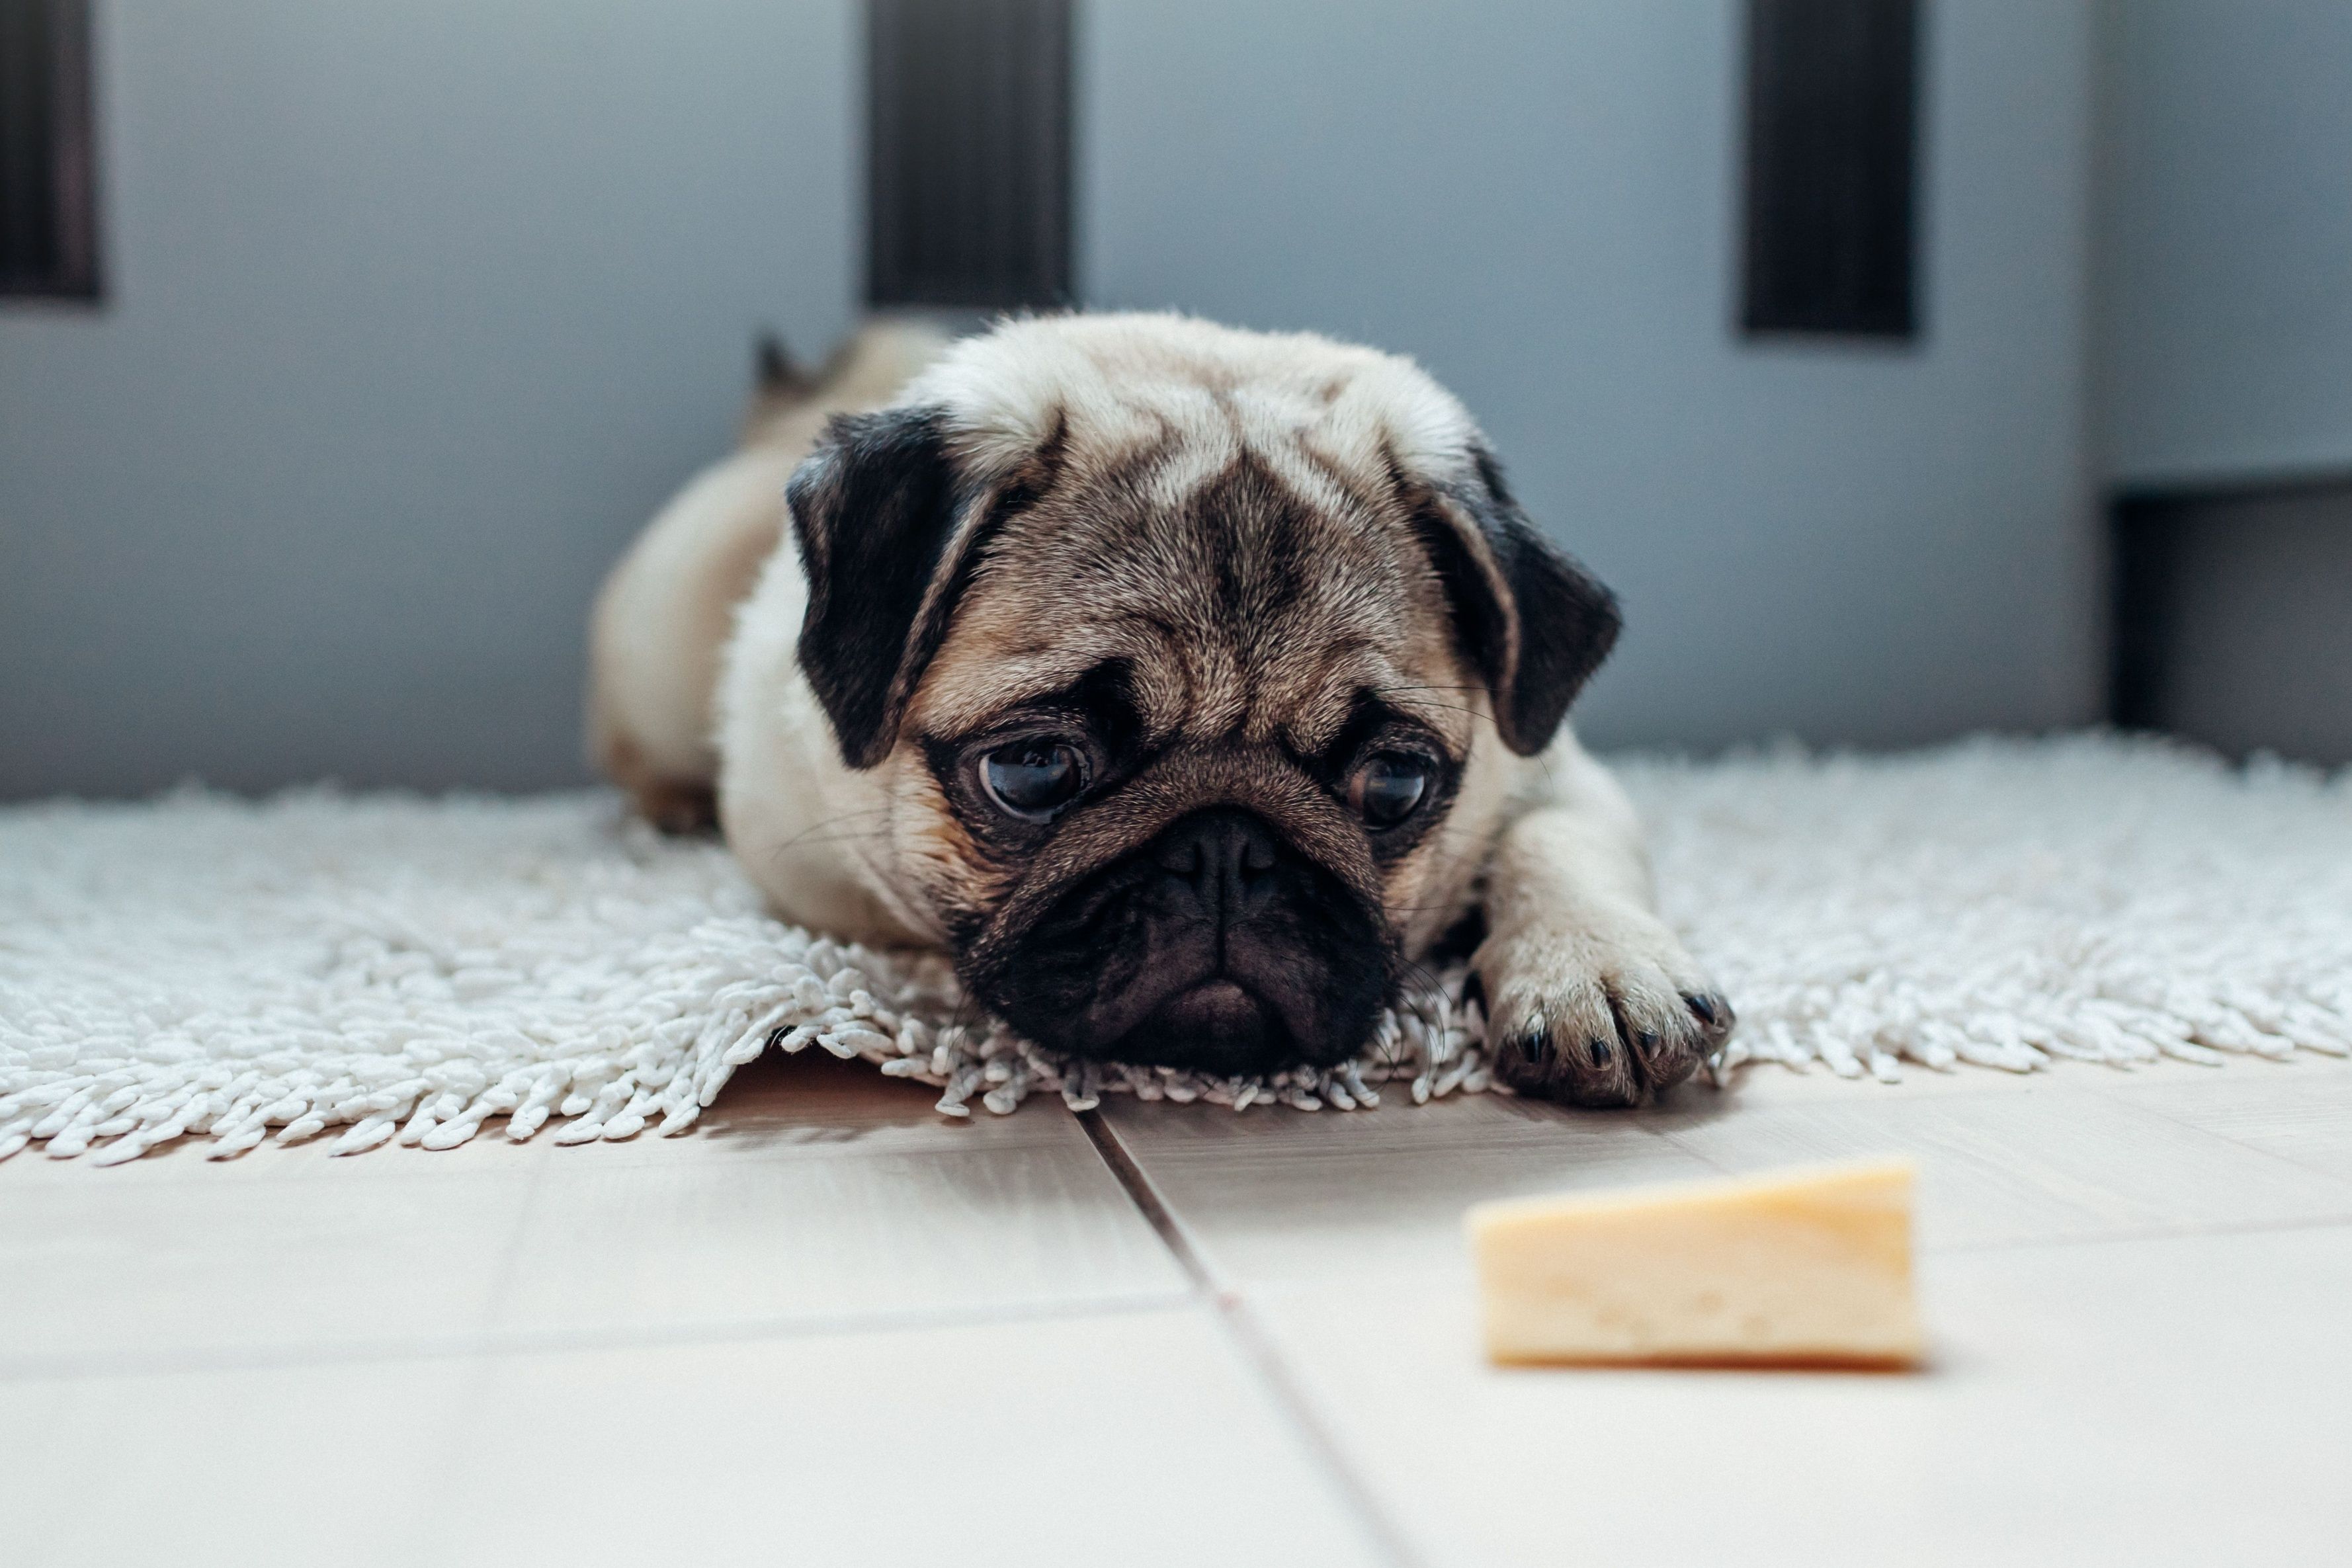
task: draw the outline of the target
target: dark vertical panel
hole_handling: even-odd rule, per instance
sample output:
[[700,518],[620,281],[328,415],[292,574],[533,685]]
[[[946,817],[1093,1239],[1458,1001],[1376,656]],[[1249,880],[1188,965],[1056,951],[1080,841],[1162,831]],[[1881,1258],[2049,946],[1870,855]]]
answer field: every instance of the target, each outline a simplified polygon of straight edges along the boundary
[[867,295],[874,304],[999,308],[1064,304],[1070,296],[1070,0],[868,0]]
[[2121,728],[2152,730],[2167,727],[2167,664],[2177,572],[2177,531],[2168,507],[2150,499],[2124,499],[2110,511],[2112,580],[2109,721]]
[[1804,332],[1905,338],[1915,334],[1916,168],[1919,17],[1916,0],[1748,0],[1743,326],[1750,332]]
[[88,0],[0,0],[0,295],[95,298],[99,291]]
[[2238,756],[2260,750],[2325,764],[2352,763],[2352,477],[2314,476],[2298,483],[2170,490],[2124,497],[2113,508],[2114,612],[2110,719],[2121,727],[2173,733]]
[[57,246],[49,8],[44,0],[0,0],[0,286],[17,293],[47,278],[54,270]]

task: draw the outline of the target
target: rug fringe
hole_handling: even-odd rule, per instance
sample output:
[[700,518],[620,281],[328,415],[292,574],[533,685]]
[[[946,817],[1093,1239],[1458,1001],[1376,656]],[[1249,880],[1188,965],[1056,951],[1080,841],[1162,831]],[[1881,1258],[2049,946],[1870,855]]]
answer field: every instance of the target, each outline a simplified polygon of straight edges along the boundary
[[[435,800],[303,790],[257,804],[193,791],[134,808],[68,804],[0,809],[0,904],[19,912],[0,948],[0,1160],[29,1149],[115,1165],[185,1138],[216,1159],[331,1134],[331,1153],[459,1146],[500,1122],[508,1138],[575,1144],[688,1132],[737,1070],[766,1051],[819,1050],[936,1087],[941,1114],[1008,1113],[1040,1092],[1082,1110],[1118,1092],[1147,1100],[1349,1111],[1402,1084],[1414,1103],[1497,1089],[1458,969],[1383,1018],[1363,1060],[1247,1080],[1064,1059],[969,1016],[944,962],[843,945],[770,920],[721,848],[658,840],[601,796]],[[2112,1066],[2352,1054],[2352,779],[2273,767],[2236,770],[2180,748],[2101,736],[2026,743],[1982,741],[1897,758],[1815,757],[1783,748],[1703,764],[1635,760],[1623,774],[1649,819],[1666,909],[1737,1000],[1744,1021],[1709,1075],[1719,1082],[1758,1062],[1899,1082],[1907,1068],[2041,1072],[2060,1061]]]

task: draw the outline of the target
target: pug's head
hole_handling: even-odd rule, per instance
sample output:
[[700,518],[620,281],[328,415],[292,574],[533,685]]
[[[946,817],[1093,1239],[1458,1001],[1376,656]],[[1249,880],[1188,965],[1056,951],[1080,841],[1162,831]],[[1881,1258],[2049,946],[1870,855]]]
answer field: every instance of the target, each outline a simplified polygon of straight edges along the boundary
[[1013,322],[959,345],[887,411],[839,418],[790,485],[789,504],[810,591],[797,656],[850,768],[867,771],[888,800],[886,854],[900,895],[936,921],[971,992],[1039,1043],[1081,1056],[1237,1073],[1342,1061],[1359,1052],[1417,956],[1467,912],[1520,758],[1544,747],[1619,628],[1613,599],[1531,528],[1464,409],[1409,361],[1309,336],[1253,335],[1173,317],[1080,316]]

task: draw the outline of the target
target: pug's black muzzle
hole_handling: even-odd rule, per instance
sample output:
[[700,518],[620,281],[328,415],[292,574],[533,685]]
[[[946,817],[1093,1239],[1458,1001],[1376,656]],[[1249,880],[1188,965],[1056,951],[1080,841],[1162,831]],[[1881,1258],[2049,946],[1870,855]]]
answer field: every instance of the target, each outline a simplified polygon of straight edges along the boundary
[[1047,1047],[1098,1060],[1174,1066],[1219,1074],[1264,1073],[1295,1064],[1332,1065],[1354,1056],[1369,1039],[1388,992],[1387,950],[1381,916],[1334,876],[1292,848],[1265,821],[1245,810],[1222,807],[1183,816],[1141,847],[1073,887],[1022,937],[1003,969],[984,987],[993,1006],[1022,1031]]

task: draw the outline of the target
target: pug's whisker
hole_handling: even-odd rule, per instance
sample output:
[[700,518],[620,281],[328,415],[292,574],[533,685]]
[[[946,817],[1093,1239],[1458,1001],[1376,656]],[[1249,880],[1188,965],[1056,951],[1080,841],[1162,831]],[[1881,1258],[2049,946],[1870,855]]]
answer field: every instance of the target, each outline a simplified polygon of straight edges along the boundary
[[1402,978],[1407,982],[1400,988],[1398,998],[1428,1032],[1434,1033],[1443,1028],[1443,1020],[1429,1010],[1433,998],[1450,995],[1441,977],[1419,960],[1406,960],[1402,964]]
[[1420,711],[1459,713],[1479,721],[1491,722],[1491,715],[1467,706],[1433,701],[1426,697],[1399,698],[1396,706]]
[[[893,808],[887,804],[875,807],[843,812],[811,824],[778,847],[778,852],[793,847],[813,835],[840,823],[861,818],[889,815]],[[881,836],[878,829],[873,836]]]

